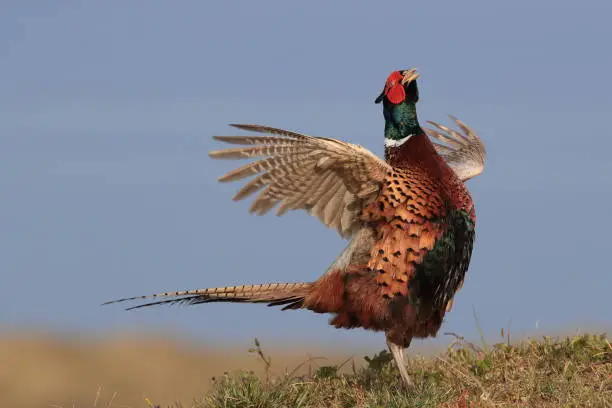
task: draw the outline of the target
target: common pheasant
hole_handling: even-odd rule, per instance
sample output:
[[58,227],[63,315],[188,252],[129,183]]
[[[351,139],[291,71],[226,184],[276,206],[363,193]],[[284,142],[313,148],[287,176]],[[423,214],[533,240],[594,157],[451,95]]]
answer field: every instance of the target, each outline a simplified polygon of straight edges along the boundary
[[481,173],[485,163],[485,149],[478,136],[459,120],[455,121],[464,134],[430,121],[436,129],[428,129],[429,136],[442,143],[433,143],[419,124],[416,113],[418,73],[413,69],[391,73],[377,102],[382,102],[385,121],[385,162],[363,147],[331,138],[316,137],[267,126],[235,124],[238,129],[269,134],[269,136],[214,136],[215,140],[242,146],[208,153],[214,159],[261,158],[218,178],[222,183],[256,176],[238,191],[233,200],[239,200],[258,193],[249,210],[261,216],[280,203],[276,214],[281,215],[290,210],[304,209],[345,238],[350,238],[348,245],[320,278],[313,282],[297,283],[273,283],[201,289],[127,298],[105,303],[164,298],[128,308],[177,303],[196,304],[220,301],[262,303],[287,309],[308,309],[317,313],[333,313],[330,324],[338,328],[361,328],[385,332],[387,343],[407,387],[413,384],[404,364],[404,351],[414,338],[424,338],[436,335],[468,268],[475,234],[475,209],[469,193],[463,182]]

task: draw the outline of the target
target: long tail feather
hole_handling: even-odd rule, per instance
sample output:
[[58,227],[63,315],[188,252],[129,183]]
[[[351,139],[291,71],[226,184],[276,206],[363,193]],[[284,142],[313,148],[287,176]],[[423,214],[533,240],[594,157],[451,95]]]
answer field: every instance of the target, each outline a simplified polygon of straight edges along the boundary
[[162,300],[156,300],[127,308],[129,310],[157,305],[180,304],[192,305],[204,303],[217,302],[267,303],[271,306],[288,305],[282,309],[293,309],[301,307],[303,299],[312,286],[312,283],[305,283],[272,283],[252,285],[243,285],[170,292],[166,292],[149,295],[132,297],[114,300],[103,303],[102,305],[150,299],[167,298]]

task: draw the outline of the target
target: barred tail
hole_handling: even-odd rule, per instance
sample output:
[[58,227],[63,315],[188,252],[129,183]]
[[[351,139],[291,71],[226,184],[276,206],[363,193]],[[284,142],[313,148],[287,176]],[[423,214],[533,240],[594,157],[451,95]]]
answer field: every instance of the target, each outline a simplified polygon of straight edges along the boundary
[[313,283],[268,283],[266,284],[232,286],[160,293],[149,295],[132,297],[109,301],[101,305],[106,305],[115,303],[162,298],[168,299],[154,301],[130,307],[125,310],[128,310],[157,305],[168,304],[183,304],[192,305],[211,302],[236,302],[259,303],[268,303],[268,306],[276,306],[285,305],[282,310],[302,308],[305,297],[312,287]]

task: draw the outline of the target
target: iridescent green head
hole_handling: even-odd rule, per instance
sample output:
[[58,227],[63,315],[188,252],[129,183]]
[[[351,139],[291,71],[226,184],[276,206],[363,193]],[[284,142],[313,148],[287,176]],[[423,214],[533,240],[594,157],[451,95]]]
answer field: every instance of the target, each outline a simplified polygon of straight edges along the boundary
[[417,120],[416,105],[419,99],[419,94],[416,79],[420,77],[415,69],[393,71],[387,78],[383,92],[376,98],[375,103],[383,102],[383,112],[385,120],[385,147],[398,147],[408,140],[412,136],[423,133]]

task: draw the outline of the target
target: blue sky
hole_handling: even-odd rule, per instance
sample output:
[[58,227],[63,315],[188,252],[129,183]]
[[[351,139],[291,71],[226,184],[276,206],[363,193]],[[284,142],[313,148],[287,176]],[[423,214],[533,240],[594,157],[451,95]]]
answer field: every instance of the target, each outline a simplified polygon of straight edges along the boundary
[[337,331],[327,325],[327,317],[306,312],[282,312],[258,305],[209,305],[187,308],[160,308],[125,313],[120,307],[99,307],[104,300],[159,291],[243,283],[313,280],[324,271],[346,243],[305,213],[260,217],[247,214],[249,202],[233,203],[231,197],[240,184],[217,184],[216,178],[238,163],[211,161],[206,152],[219,147],[210,136],[234,133],[227,123],[259,123],[349,140],[383,154],[383,122],[381,106],[373,103],[392,69],[416,67],[421,71],[419,118],[448,123],[447,114],[454,114],[474,128],[486,142],[490,159],[484,174],[468,183],[477,205],[477,241],[468,278],[442,330],[475,336],[474,308],[487,335],[510,323],[515,333],[538,332],[610,327],[612,277],[610,270],[612,207],[610,112],[612,105],[611,5],[604,1],[564,2],[447,2],[446,6],[423,2],[213,2],[125,1],[4,2],[0,22],[0,266],[3,281],[0,299],[0,327],[38,328],[79,333],[107,333],[122,330],[152,330],[201,339],[246,342],[254,336],[277,342],[301,340],[334,344],[382,344],[382,336],[362,331]]

